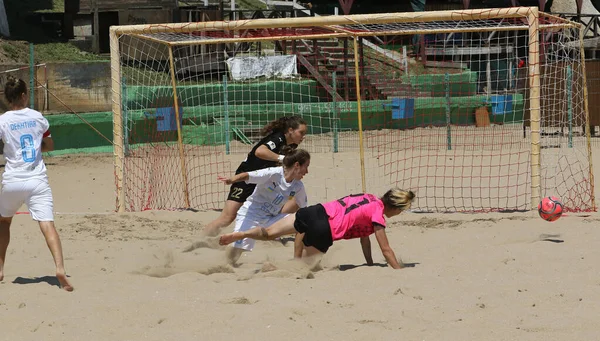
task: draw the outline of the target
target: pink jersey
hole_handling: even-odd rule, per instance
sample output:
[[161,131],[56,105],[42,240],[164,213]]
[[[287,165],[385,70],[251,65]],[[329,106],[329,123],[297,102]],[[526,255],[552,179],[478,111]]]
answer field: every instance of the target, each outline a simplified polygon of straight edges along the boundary
[[322,204],[324,207],[328,216],[333,240],[348,239],[370,236],[374,231],[374,223],[386,227],[384,215],[384,204],[379,198],[371,194],[355,194],[333,201]]

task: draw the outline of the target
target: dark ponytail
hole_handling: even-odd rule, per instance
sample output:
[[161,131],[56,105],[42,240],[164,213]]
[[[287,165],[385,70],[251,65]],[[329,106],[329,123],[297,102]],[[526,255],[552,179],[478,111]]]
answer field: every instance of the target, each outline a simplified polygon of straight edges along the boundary
[[298,129],[300,125],[306,125],[306,121],[301,117],[297,115],[292,116],[285,116],[278,119],[272,121],[263,127],[261,133],[262,136],[266,136],[274,132],[279,132],[283,133],[287,132],[290,128],[294,129]]
[[299,165],[303,165],[310,160],[310,153],[303,149],[293,148],[289,146],[284,146],[280,152],[285,156],[282,162],[284,167],[287,168],[293,167],[297,161]]
[[10,103],[14,103],[19,100],[22,95],[27,93],[27,86],[25,82],[12,76],[9,76],[5,85],[4,91],[6,100]]

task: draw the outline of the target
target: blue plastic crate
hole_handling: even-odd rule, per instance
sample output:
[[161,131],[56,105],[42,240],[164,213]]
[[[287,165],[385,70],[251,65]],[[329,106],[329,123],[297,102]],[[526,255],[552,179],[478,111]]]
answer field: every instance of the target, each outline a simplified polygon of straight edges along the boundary
[[[174,107],[165,107],[161,108],[157,108],[156,113],[157,131],[161,132],[164,131],[176,131],[177,127],[175,111]],[[179,112],[180,124],[182,124],[183,116],[183,108],[179,107]]]
[[513,100],[512,95],[497,95],[491,96],[492,114],[495,115],[503,115],[507,113],[511,113],[513,109]]
[[392,107],[392,119],[403,119],[410,118],[414,117],[415,98],[391,98],[391,104],[384,104],[384,108],[387,107]]

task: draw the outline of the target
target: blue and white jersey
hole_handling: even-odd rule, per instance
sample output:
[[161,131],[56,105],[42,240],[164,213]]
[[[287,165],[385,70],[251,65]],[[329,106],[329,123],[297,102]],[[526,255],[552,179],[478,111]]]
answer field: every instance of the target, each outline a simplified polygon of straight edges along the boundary
[[25,108],[20,110],[6,112],[0,116],[0,137],[4,143],[4,156],[6,160],[5,170],[3,176],[2,182],[5,183],[21,181],[38,178],[47,180],[46,167],[42,159],[41,145],[44,137],[49,137],[49,122],[39,112],[29,108]]
[[282,208],[288,200],[294,199],[300,208],[307,206],[307,195],[302,181],[298,180],[294,180],[288,183],[285,179],[283,167],[272,167],[250,172],[248,172],[250,179],[246,182],[257,185],[253,193],[245,202],[238,212],[238,216],[243,217],[248,215],[267,218],[275,216],[279,214]]

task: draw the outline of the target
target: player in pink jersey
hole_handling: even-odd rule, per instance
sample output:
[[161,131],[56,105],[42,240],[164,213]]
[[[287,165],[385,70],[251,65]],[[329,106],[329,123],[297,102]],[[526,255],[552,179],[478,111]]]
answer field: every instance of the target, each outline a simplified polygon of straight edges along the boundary
[[370,194],[362,194],[350,195],[331,202],[318,204],[303,208],[268,227],[257,227],[249,230],[226,234],[220,237],[220,244],[225,245],[244,238],[250,238],[260,240],[271,240],[283,235],[291,234],[295,232],[302,233],[307,257],[327,252],[334,241],[344,239],[361,238],[361,244],[367,265],[373,265],[369,236],[374,233],[387,263],[394,269],[399,269],[404,266],[397,259],[394,252],[389,245],[385,231],[386,224],[385,217],[391,218],[409,208],[415,196],[413,192],[395,188],[389,190],[380,198]]
[[5,86],[5,95],[11,109],[0,116],[0,137],[4,143],[4,156],[6,160],[5,170],[2,176],[2,189],[0,193],[0,281],[2,281],[7,248],[10,240],[10,228],[13,217],[22,204],[26,203],[32,218],[37,221],[53,257],[56,267],[56,276],[60,285],[64,290],[72,291],[73,287],[68,281],[64,266],[62,247],[60,239],[54,224],[52,192],[48,182],[45,164],[42,158],[42,152],[53,150],[54,145],[50,134],[48,121],[38,112],[27,107],[28,100],[26,83],[22,80],[9,79]]

